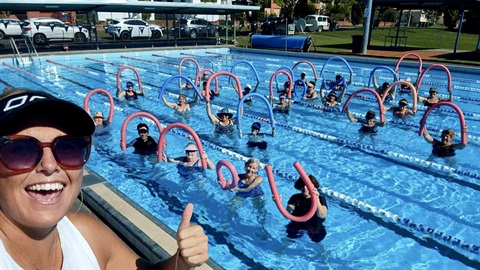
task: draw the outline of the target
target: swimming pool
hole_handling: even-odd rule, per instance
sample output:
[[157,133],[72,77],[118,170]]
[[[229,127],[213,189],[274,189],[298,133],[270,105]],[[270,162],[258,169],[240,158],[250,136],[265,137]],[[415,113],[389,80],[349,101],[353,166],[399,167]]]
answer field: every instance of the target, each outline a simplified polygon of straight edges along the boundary
[[[476,269],[480,267],[478,254],[480,219],[478,208],[480,184],[478,156],[480,131],[478,111],[480,96],[479,70],[448,66],[452,74],[455,101],[464,111],[469,130],[469,145],[456,156],[457,165],[453,170],[441,161],[427,162],[431,148],[418,133],[418,123],[425,110],[421,107],[417,114],[404,123],[387,115],[388,122],[375,137],[360,138],[357,132],[358,125],[349,122],[345,114],[317,110],[305,102],[295,103],[289,115],[277,115],[276,138],[267,138],[269,145],[268,151],[250,151],[245,148],[246,139],[215,137],[202,102],[193,107],[189,124],[199,134],[209,158],[215,162],[226,158],[242,173],[245,158],[253,155],[273,167],[278,190],[285,202],[295,191],[292,183],[299,177],[292,164],[298,160],[306,172],[317,176],[330,209],[326,221],[327,236],[320,244],[314,243],[306,236],[294,240],[286,237],[285,227],[288,222],[279,212],[271,198],[265,171],[259,172],[265,178],[261,188],[267,193],[263,200],[244,200],[219,187],[215,171],[187,172],[171,163],[156,163],[154,159],[134,155],[131,148],[124,151],[119,148],[120,129],[125,118],[132,113],[142,110],[153,113],[164,126],[180,120],[157,97],[165,79],[177,73],[180,60],[186,57],[198,59],[203,68],[228,71],[239,61],[249,62],[256,68],[259,78],[258,94],[267,95],[271,74],[283,66],[291,67],[303,59],[310,61],[318,72],[330,56],[281,53],[217,48],[78,55],[42,57],[41,64],[19,69],[2,66],[1,84],[44,90],[80,104],[91,89],[104,88],[114,95],[116,88],[116,76],[121,65],[129,64],[138,70],[148,97],[137,103],[129,104],[116,100],[114,121],[106,134],[95,137],[94,150],[87,166],[173,229],[177,228],[181,211],[186,202],[195,203],[194,220],[203,226],[210,237],[211,257],[226,269],[286,269],[290,268],[317,269],[413,269]],[[348,92],[367,86],[370,71],[377,66],[395,67],[395,61],[353,58],[347,59],[354,73],[354,81]],[[427,122],[433,136],[439,138],[439,130],[451,127],[458,131],[458,116],[446,111],[431,114]],[[220,96],[212,100],[214,113],[225,106],[235,110],[238,98],[226,78],[220,77]],[[430,87],[437,87],[441,95],[446,95],[446,76],[443,70],[433,69],[425,77],[420,91],[424,96]],[[167,134],[167,155],[180,156],[188,140],[183,130],[174,130]],[[264,103],[254,100],[254,107],[245,106],[242,130],[246,134],[251,123],[259,118],[269,118]],[[234,70],[243,85],[257,83],[255,73],[242,63]],[[372,101],[355,99],[349,108],[354,113],[362,114],[376,106]],[[92,95],[89,111],[108,111],[107,100],[103,95]],[[417,77],[418,63],[403,61],[400,70],[401,78]],[[331,80],[338,71],[348,75],[348,69],[340,62],[330,62],[324,77]],[[172,102],[180,92],[173,81],[166,89],[165,95]],[[307,65],[301,64],[294,70],[295,78],[304,70],[309,81],[313,76],[313,70]],[[188,61],[183,64],[182,74],[193,77],[197,68]],[[135,119],[127,128],[127,142],[136,136],[135,125],[141,120]],[[122,82],[135,79],[134,73],[127,69],[122,74]],[[391,80],[389,72],[378,72],[379,81]],[[159,137],[153,122],[143,118],[150,124],[152,136]],[[262,131],[269,132],[270,126],[262,121]],[[12,59],[1,59],[8,65]]]

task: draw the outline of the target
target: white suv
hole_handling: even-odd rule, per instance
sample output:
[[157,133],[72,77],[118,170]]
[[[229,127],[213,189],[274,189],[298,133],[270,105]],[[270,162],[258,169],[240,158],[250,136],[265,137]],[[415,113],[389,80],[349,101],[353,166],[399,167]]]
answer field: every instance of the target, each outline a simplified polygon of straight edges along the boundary
[[0,39],[3,39],[7,37],[14,36],[21,36],[22,32],[22,22],[19,20],[15,19],[3,18],[4,19],[0,19]]
[[134,18],[122,18],[120,19],[113,19],[106,29],[108,34],[109,34],[116,38],[120,38],[122,40],[128,40],[132,38],[145,37],[156,39],[162,38],[163,34],[160,26],[154,24],[150,24],[140,19]]
[[[308,25],[310,23],[309,29],[306,29],[307,31],[312,32],[319,32],[331,30],[331,23],[332,21],[330,17],[323,15],[308,15],[305,19]],[[338,25],[337,23],[337,27],[338,29]]]
[[89,36],[89,32],[87,28],[76,26],[72,26],[57,19],[51,18],[32,18],[24,21],[22,35],[25,37],[32,37],[34,44],[44,44],[54,40],[64,41],[67,40],[72,40],[76,42],[84,42],[88,40]]

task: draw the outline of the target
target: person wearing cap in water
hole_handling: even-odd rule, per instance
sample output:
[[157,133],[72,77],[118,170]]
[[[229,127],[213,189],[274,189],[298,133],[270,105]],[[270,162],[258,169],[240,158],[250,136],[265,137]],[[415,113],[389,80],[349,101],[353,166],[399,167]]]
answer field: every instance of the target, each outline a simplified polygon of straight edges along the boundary
[[336,107],[340,105],[340,102],[339,102],[337,97],[333,91],[329,92],[329,93],[326,97],[325,95],[325,91],[322,89],[320,93],[322,100],[323,105],[330,108],[332,107]]
[[315,82],[313,81],[311,81],[306,83],[307,85],[307,89],[306,93],[303,98],[305,100],[316,100],[318,97],[318,95],[316,91],[315,90]]
[[233,114],[229,112],[228,108],[223,108],[220,112],[215,115],[211,112],[211,107],[210,102],[207,102],[207,114],[212,124],[215,125],[215,133],[220,134],[233,134],[235,130],[236,120],[237,119],[233,118]]
[[[401,84],[401,86],[399,92],[402,93],[411,93],[412,89],[410,89],[410,87],[405,84]],[[412,81],[411,77],[407,77],[405,81],[413,84]]]
[[45,92],[22,89],[7,90],[0,97],[0,186],[0,269],[172,269],[176,268],[184,270],[199,266],[208,260],[208,239],[202,227],[189,223],[193,212],[193,206],[189,203],[184,211],[175,237],[178,251],[172,256],[167,256],[165,260],[155,264],[142,258],[133,251],[107,226],[97,218],[72,207],[81,192],[85,165],[89,158],[93,134],[95,126],[90,115],[74,103],[59,99]]
[[356,118],[347,110],[348,117],[351,122],[358,122],[362,124],[362,126],[359,130],[359,132],[369,134],[376,134],[377,132],[376,126],[384,126],[386,122],[385,121],[381,122],[376,122],[375,119],[375,112],[371,110],[368,111],[365,116],[365,119],[358,119]]
[[[252,92],[252,86],[250,84],[246,84],[243,91],[242,90],[242,95],[244,96]],[[238,93],[238,90],[236,86],[236,84],[232,79],[232,86],[237,93]],[[245,100],[244,102],[250,103],[252,102],[252,98],[250,97],[246,99]],[[257,83],[255,89],[253,89],[253,93],[255,93],[257,91],[258,85]]]
[[149,135],[149,130],[148,126],[144,123],[141,123],[137,125],[137,129],[139,136],[139,137],[133,140],[129,143],[128,142],[127,147],[133,146],[135,150],[134,151],[135,154],[146,155],[156,154],[158,149],[158,145],[155,139],[150,136]]
[[[338,97],[337,99],[340,104],[341,100],[345,94],[348,86],[352,83],[353,79],[353,74],[350,74],[350,80],[346,81],[344,77],[339,73],[335,76],[335,81],[333,81],[326,84],[331,87],[329,89],[330,91],[328,95],[332,94],[333,94]],[[322,82],[321,89],[319,90],[323,91],[328,90],[323,88],[323,84]]]
[[[388,89],[390,85],[391,84],[387,82],[383,82],[383,83],[380,87],[378,83],[375,75],[373,75],[373,82],[376,92],[383,98],[387,89]],[[396,90],[395,88],[391,88],[384,100],[387,101],[391,101],[395,99]]]
[[93,119],[95,126],[105,126],[109,124],[111,123],[107,120],[104,120],[104,116],[102,112],[98,111],[94,113]]
[[300,78],[301,81],[297,82],[297,84],[295,85],[299,86],[303,86],[304,84],[305,82],[306,84],[306,73],[304,72],[302,72]]
[[145,92],[142,88],[142,92],[134,90],[134,84],[130,81],[129,80],[126,84],[127,90],[123,91],[117,91],[117,95],[116,93],[117,98],[121,98],[123,97],[128,101],[136,100],[138,99],[138,95],[145,96]]
[[[182,156],[174,158],[170,158],[166,156],[165,151],[163,154],[163,159],[165,162],[180,163],[187,167],[202,167],[201,159],[198,155],[198,148],[196,144],[192,142],[191,142],[186,145],[185,150],[185,156]],[[207,155],[204,151],[202,156],[206,159],[207,167],[209,169],[215,169],[215,164],[209,159],[208,159]]]
[[257,122],[254,122],[251,127],[251,133],[245,134],[248,138],[247,147],[253,148],[257,147],[262,150],[265,150],[268,146],[266,141],[264,140],[264,136],[267,135],[271,136],[275,136],[275,129],[273,128],[271,134],[264,133],[260,133],[261,127],[261,123]]
[[291,100],[287,99],[288,98],[284,95],[280,95],[282,96],[279,96],[279,103],[275,103],[272,105],[273,109],[273,112],[284,113],[288,113],[291,107]]
[[415,112],[407,108],[408,104],[408,102],[406,99],[402,99],[398,102],[398,106],[394,106],[389,108],[388,107],[384,107],[384,110],[387,111],[393,111],[393,115],[398,118],[406,118],[410,115],[414,115],[416,113]]
[[437,88],[432,87],[429,91],[429,96],[427,97],[418,96],[418,101],[423,103],[425,105],[423,106],[429,107],[441,101],[449,101],[446,99],[442,99],[437,97],[438,92]]

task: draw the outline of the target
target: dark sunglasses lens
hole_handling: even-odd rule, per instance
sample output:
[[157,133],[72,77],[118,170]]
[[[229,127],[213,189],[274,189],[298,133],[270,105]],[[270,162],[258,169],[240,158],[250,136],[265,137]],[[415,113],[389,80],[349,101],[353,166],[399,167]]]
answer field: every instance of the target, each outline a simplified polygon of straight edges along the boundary
[[88,158],[90,144],[85,140],[87,139],[80,137],[57,137],[53,143],[52,150],[57,161],[61,165],[68,168],[78,168],[84,165]]
[[23,139],[17,139],[11,140],[7,139],[1,142],[0,151],[0,157],[2,162],[8,169],[18,171],[26,170],[30,169],[37,164],[43,153],[41,148],[36,140],[32,138],[25,138]]

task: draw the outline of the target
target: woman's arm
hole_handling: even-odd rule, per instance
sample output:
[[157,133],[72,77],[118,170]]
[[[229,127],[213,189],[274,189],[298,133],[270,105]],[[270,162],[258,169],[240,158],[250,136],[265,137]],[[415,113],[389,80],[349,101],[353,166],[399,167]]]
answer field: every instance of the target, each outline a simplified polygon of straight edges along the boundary
[[379,87],[377,80],[375,75],[373,75],[373,82],[375,89],[378,89]]
[[212,114],[210,104],[210,102],[207,102],[206,111],[207,109],[207,115],[208,115],[210,120],[212,124],[216,125],[219,121],[217,117],[216,116]]
[[358,118],[357,120],[347,109],[347,114],[350,121],[353,122],[358,122]]
[[257,175],[256,179],[249,185],[245,188],[240,188],[236,187],[232,189],[240,192],[247,192],[251,190],[260,184],[263,180],[263,178],[262,177]]
[[186,104],[190,105],[188,106],[191,108],[196,105],[199,99],[199,97],[196,93],[195,91],[194,94],[194,100]]
[[[327,207],[320,202],[320,198],[318,196],[318,201],[317,206],[316,215],[321,218],[325,218],[327,215],[328,211]],[[317,192],[318,194],[318,191]]]
[[163,101],[169,108],[176,109],[177,105],[176,103],[170,102],[166,100],[168,99],[164,98],[166,97],[162,95],[162,99]]
[[341,103],[341,102],[344,97],[346,93],[347,88],[346,85],[343,85],[342,87],[342,91],[340,95],[337,99],[337,102],[340,103]]
[[434,138],[431,136],[426,128],[427,127],[424,127],[423,132],[423,136],[426,141],[431,144],[434,142]]
[[141,87],[141,91],[136,91],[137,95],[147,96],[146,95],[146,93],[144,89],[142,88]]
[[118,97],[116,98],[121,98],[125,96],[126,95],[125,91],[117,91],[116,96]]

